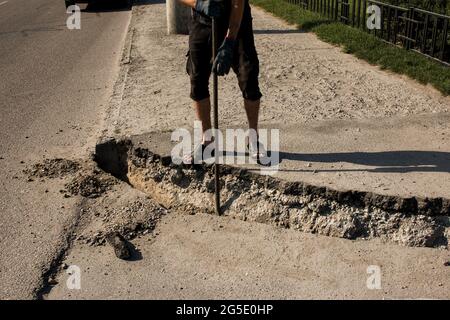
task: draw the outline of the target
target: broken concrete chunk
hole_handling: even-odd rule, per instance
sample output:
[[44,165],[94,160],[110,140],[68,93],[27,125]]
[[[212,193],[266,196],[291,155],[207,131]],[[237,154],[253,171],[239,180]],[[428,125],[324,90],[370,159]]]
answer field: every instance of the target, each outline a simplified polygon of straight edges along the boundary
[[109,234],[106,237],[107,242],[114,248],[115,255],[120,259],[126,260],[130,259],[131,255],[128,243],[119,232],[113,232]]

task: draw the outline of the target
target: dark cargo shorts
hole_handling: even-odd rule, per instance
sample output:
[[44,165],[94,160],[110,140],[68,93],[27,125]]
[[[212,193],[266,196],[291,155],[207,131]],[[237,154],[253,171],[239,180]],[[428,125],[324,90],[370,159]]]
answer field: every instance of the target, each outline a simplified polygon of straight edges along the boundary
[[[208,21],[193,10],[190,27],[189,44],[189,49],[186,70],[190,77],[191,87],[190,97],[195,101],[199,101],[209,97],[209,82],[212,66],[212,30],[211,25]],[[262,97],[259,87],[258,77],[259,75],[259,62],[254,42],[251,13],[250,12],[250,7],[247,5],[238,35],[232,64],[232,68],[237,76],[239,85],[244,98],[249,100],[256,101]],[[219,25],[219,47],[225,37],[228,26],[228,21],[222,21],[218,23]]]

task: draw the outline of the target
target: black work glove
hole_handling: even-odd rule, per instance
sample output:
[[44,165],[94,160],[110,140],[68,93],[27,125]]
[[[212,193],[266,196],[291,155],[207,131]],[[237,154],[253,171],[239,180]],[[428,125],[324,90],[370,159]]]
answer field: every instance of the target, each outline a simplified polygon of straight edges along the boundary
[[219,76],[223,76],[229,73],[231,66],[234,52],[235,40],[230,39],[226,37],[218,51],[216,58],[213,64],[213,72]]
[[213,0],[197,0],[195,6],[195,10],[210,17],[217,18],[218,18],[222,15],[223,11],[223,7],[222,2],[217,1]]

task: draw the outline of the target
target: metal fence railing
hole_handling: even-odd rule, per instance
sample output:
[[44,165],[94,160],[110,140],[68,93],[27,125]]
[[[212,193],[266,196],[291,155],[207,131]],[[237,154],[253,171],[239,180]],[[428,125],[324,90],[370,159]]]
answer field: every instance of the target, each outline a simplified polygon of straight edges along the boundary
[[[450,63],[450,49],[449,26],[450,16],[440,14],[412,7],[407,8],[386,3],[374,0],[284,0],[290,3],[301,7],[306,10],[312,11],[320,14],[332,20],[338,21],[356,28],[359,28],[373,34],[384,41],[415,51],[449,65]],[[372,5],[376,5],[380,10],[380,28],[373,29],[369,29],[366,24],[367,20],[372,13],[367,13],[367,8]]]

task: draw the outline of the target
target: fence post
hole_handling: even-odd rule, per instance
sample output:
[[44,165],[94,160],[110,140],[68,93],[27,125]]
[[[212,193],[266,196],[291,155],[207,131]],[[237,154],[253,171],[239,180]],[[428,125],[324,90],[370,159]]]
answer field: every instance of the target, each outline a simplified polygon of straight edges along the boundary
[[[357,15],[357,27],[360,28],[361,24],[361,0],[356,0],[358,1],[357,4],[358,4]],[[355,0],[353,0],[355,1],[357,1]]]
[[335,6],[334,19],[337,20],[338,20],[338,16],[339,4],[339,0],[335,0]]
[[351,16],[352,23],[352,27],[356,26],[355,25],[355,15],[356,3],[354,0],[351,2],[352,10],[352,18]]
[[440,59],[443,60],[444,60],[445,57],[445,53],[447,45],[448,26],[449,19],[445,19],[444,22],[442,37],[442,50],[440,54]]
[[387,40],[389,43],[391,36],[391,7],[388,7],[387,18]]
[[367,5],[367,0],[362,0],[363,2],[362,19],[363,30],[367,30],[367,21],[366,17]]
[[397,42],[397,40],[399,25],[399,21],[398,10],[396,7],[394,10],[394,37],[393,42],[396,46]]
[[414,9],[413,7],[409,7],[407,24],[406,27],[406,38],[407,36],[406,43],[406,48],[408,51],[411,47],[412,28],[412,21],[413,17]]
[[384,8],[386,7],[382,6],[381,5],[380,18],[380,25],[381,23],[380,28],[381,26],[380,33],[380,38],[383,39],[384,25]]

